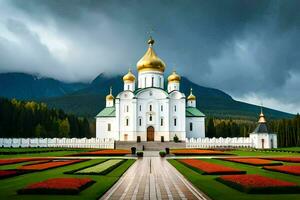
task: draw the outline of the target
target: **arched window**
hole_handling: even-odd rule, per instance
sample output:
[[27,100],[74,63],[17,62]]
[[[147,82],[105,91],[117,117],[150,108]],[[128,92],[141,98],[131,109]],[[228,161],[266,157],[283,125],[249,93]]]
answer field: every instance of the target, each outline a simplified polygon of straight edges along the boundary
[[142,120],[143,119],[139,118],[139,126],[143,125],[142,124]]
[[140,104],[139,108],[140,112],[142,110],[142,106]]
[[174,110],[176,113],[177,109],[176,104],[174,107]]
[[107,127],[107,131],[111,131],[111,124],[110,123],[106,124],[109,125]]
[[149,111],[152,111],[152,105],[149,106]]
[[129,106],[127,104],[126,108],[126,112],[129,112]]
[[161,126],[163,126],[163,118],[161,118]]
[[178,119],[174,118],[174,126],[177,126],[177,120]]
[[152,121],[152,115],[149,116],[149,121]]
[[193,124],[194,123],[190,122],[190,131],[193,131]]
[[161,111],[163,111],[163,105],[161,105]]
[[154,77],[152,77],[151,81],[151,85],[153,88],[154,84]]
[[130,119],[126,118],[126,126],[129,126],[129,120]]
[[144,83],[145,88],[146,86],[146,78],[145,76]]
[[130,90],[130,85],[128,84],[127,86],[127,90]]

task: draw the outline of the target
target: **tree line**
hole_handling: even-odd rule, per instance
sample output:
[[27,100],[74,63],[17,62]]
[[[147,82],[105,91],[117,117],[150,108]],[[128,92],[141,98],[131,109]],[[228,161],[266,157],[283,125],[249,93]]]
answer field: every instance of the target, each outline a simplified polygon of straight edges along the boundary
[[46,104],[43,103],[19,101],[15,99],[10,100],[4,98],[0,98],[0,138],[11,137],[23,138],[38,137],[46,137],[50,138],[59,137],[74,137],[78,138],[87,137],[91,137],[91,134],[89,122],[86,118],[82,118],[71,114],[67,114],[60,109],[52,109],[48,108]]
[[[248,137],[249,133],[253,132],[258,123],[250,121],[239,120],[225,119],[215,119],[211,117],[206,120],[206,136],[210,138],[214,137],[218,138],[219,137]],[[271,120],[268,124],[269,132],[273,133],[277,133],[278,147],[285,147],[300,146],[300,118],[299,113],[292,119]]]

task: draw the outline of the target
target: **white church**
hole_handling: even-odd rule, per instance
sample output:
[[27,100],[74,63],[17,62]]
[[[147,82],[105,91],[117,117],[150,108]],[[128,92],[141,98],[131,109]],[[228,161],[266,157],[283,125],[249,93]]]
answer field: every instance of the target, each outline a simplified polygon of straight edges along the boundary
[[106,96],[106,106],[96,117],[96,138],[111,138],[117,141],[172,141],[176,135],[179,140],[186,140],[186,138],[201,138],[205,137],[205,116],[200,110],[196,108],[196,98],[191,91],[187,99],[184,93],[180,92],[180,83],[181,77],[174,71],[168,78],[168,84],[165,88],[164,81],[164,73],[166,65],[156,54],[153,48],[154,41],[151,37],[148,41],[149,47],[145,54],[137,63],[138,78],[136,78],[130,70],[127,74],[123,76],[124,90],[115,97],[112,94],[112,89],[110,89],[110,94]]

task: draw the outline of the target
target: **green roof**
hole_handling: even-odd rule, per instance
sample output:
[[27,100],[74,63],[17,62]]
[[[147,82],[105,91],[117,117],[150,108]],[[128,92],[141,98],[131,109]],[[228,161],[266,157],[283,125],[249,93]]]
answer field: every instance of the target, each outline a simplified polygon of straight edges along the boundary
[[115,107],[107,107],[105,108],[101,111],[100,112],[96,117],[115,117]]
[[187,107],[186,110],[186,117],[205,117],[205,116],[201,111],[194,107]]

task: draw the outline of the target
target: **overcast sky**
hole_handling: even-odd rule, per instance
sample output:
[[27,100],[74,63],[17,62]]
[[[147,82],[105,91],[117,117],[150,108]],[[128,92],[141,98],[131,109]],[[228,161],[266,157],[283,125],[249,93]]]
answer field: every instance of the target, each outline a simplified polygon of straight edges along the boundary
[[222,1],[218,0],[169,0],[162,1],[120,0],[95,1],[85,0],[60,1],[52,0],[0,0],[0,72],[26,72],[51,77],[68,82],[79,81],[90,81],[101,72],[109,74],[125,74],[129,66],[135,70],[136,63],[146,50],[147,31],[154,30],[152,34],[156,42],[155,49],[158,54],[167,64],[167,75],[174,69],[182,75],[201,85],[220,89],[230,94],[236,99],[258,104],[262,103],[266,106],[294,113],[300,112],[300,0],[273,1],[251,0]]

